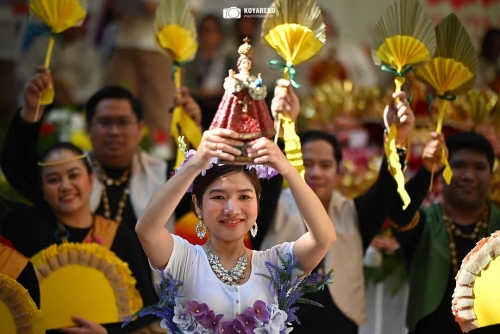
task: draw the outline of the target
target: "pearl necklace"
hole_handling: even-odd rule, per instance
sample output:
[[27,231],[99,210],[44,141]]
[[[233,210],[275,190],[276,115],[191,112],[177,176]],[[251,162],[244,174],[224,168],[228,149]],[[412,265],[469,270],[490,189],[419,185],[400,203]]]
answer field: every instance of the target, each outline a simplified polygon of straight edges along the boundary
[[215,254],[209,249],[207,249],[208,260],[210,264],[212,269],[218,278],[225,284],[231,286],[238,284],[244,277],[245,272],[247,267],[247,258],[246,254],[242,255],[238,260],[234,268],[228,270],[223,267],[219,260],[219,257]]

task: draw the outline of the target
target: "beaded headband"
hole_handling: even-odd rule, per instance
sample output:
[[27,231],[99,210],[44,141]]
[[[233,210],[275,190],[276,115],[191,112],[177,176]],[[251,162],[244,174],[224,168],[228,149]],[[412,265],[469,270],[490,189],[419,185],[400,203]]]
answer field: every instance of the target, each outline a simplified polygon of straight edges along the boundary
[[[251,165],[247,165],[245,169],[255,169],[258,179],[269,179],[273,177],[278,174],[278,171],[273,168],[272,167],[260,164],[255,164]],[[187,146],[184,140],[184,136],[179,136],[178,141],[178,146],[181,151],[185,157],[185,160],[181,163],[179,167],[175,172],[176,175],[192,157],[196,154],[196,150],[191,149],[187,152]],[[215,166],[221,166],[225,164],[219,164],[217,158],[212,158],[210,166],[206,169],[201,171],[201,176],[205,176],[207,170]],[[191,184],[187,192],[192,192],[193,188],[193,184]]]
[[73,157],[60,160],[53,161],[49,162],[37,162],[37,165],[41,167],[45,167],[50,166],[57,165],[73,161],[82,159],[87,158],[88,153],[84,153]]

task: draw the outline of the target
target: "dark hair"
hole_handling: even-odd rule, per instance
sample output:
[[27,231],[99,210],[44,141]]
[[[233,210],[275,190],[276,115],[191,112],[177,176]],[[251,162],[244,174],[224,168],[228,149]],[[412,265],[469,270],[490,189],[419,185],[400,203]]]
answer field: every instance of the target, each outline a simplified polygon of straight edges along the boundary
[[257,197],[259,199],[263,188],[260,183],[259,179],[254,168],[249,169],[244,165],[229,165],[213,165],[211,169],[206,170],[206,173],[203,177],[201,174],[196,177],[193,183],[193,189],[192,194],[196,195],[195,196],[200,206],[201,204],[203,195],[209,185],[217,179],[229,174],[235,174],[233,173],[243,172],[247,176],[254,187]]
[[10,209],[6,201],[0,195],[0,233],[1,235],[3,225],[7,218],[10,211]]
[[[38,161],[45,162],[47,158],[51,153],[55,151],[64,149],[72,151],[76,155],[81,155],[85,152],[75,145],[69,142],[57,142],[41,154]],[[83,161],[87,171],[89,175],[93,174],[93,170],[89,159],[84,157]],[[38,167],[40,184],[41,184],[42,178],[42,173],[43,167]]]
[[493,169],[494,159],[495,157],[493,148],[490,142],[482,135],[475,132],[471,132],[461,132],[451,136],[446,141],[446,145],[448,149],[449,153],[449,158],[450,160],[454,152],[461,149],[469,149],[474,150],[481,153],[485,155],[489,163],[490,169]]
[[213,14],[209,14],[205,16],[199,21],[198,28],[198,33],[199,35],[202,31],[203,33],[202,26],[208,21],[212,21],[216,22],[218,28],[221,33],[223,32],[222,25],[221,21],[220,21],[219,17]]
[[493,54],[494,50],[493,51],[494,45],[494,41],[495,37],[500,39],[500,29],[494,28],[492,28],[487,31],[484,36],[482,41],[481,50],[481,54],[485,59],[489,61],[494,61],[496,57],[500,56],[498,55]]
[[308,130],[299,133],[300,140],[302,145],[303,145],[311,141],[319,140],[323,140],[329,143],[332,147],[335,160],[338,165],[342,160],[342,152],[338,141],[335,136],[325,132],[316,130]]
[[122,87],[116,86],[108,86],[101,89],[92,95],[88,101],[86,105],[86,119],[87,125],[90,125],[93,118],[95,114],[97,106],[102,100],[111,99],[125,99],[131,102],[132,110],[136,116],[138,121],[143,120],[142,102],[138,99],[133,96],[131,92],[126,89]]

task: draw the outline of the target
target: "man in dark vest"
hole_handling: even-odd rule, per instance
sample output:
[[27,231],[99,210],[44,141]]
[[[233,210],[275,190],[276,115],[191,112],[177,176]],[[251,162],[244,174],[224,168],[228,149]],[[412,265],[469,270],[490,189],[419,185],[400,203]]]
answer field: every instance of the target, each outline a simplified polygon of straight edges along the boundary
[[[406,188],[411,198],[411,205],[404,211],[401,205],[396,205],[391,215],[393,230],[400,243],[407,261],[410,287],[407,318],[407,326],[412,334],[458,334],[462,332],[451,311],[452,295],[456,284],[455,277],[463,259],[474,247],[479,240],[495,231],[500,229],[500,208],[489,202],[488,197],[493,172],[494,154],[492,146],[484,136],[473,132],[463,132],[451,136],[446,142],[449,163],[453,172],[453,176],[449,185],[443,182],[443,202],[430,205],[424,209],[419,209],[427,194],[433,172],[438,173],[443,167],[440,156],[445,152],[442,137],[433,134],[432,139],[423,151],[423,168],[407,183]],[[477,329],[473,332],[479,334],[492,333],[500,333],[500,325]]]

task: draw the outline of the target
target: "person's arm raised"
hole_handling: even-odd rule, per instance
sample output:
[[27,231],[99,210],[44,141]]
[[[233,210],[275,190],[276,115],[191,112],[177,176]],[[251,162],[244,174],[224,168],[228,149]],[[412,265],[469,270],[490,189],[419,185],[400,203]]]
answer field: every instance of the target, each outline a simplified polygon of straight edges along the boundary
[[238,134],[232,130],[224,129],[206,130],[197,151],[191,159],[185,163],[175,176],[171,178],[161,187],[157,190],[150,200],[142,215],[140,216],[135,229],[145,252],[153,266],[159,269],[164,269],[168,264],[173,248],[173,239],[170,233],[164,226],[167,221],[174,212],[176,207],[195,179],[201,172],[210,166],[212,158],[217,158],[223,160],[233,160],[235,155],[240,155],[241,151],[231,146],[238,146],[244,144],[237,140]]
[[336,239],[335,229],[326,210],[317,196],[309,186],[305,182],[295,168],[290,163],[283,154],[277,145],[267,138],[261,138],[249,144],[248,153],[250,157],[254,158],[254,162],[260,164],[267,164],[277,170],[286,180],[308,228],[308,232],[301,236],[295,243],[293,251],[293,255],[298,259],[298,263],[301,269],[306,273],[312,271],[322,259]]

